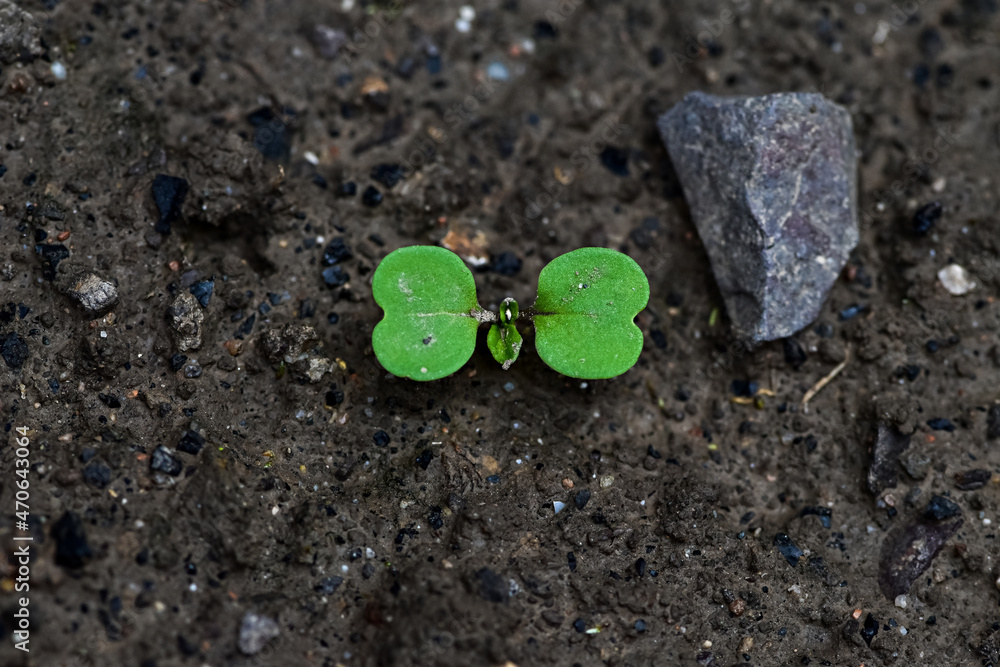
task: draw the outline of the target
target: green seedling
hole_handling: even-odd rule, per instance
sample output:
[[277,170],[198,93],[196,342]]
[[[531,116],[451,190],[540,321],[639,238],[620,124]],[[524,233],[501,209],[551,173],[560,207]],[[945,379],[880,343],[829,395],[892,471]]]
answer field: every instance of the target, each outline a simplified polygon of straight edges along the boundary
[[523,311],[512,298],[504,299],[497,314],[479,306],[473,274],[461,259],[453,253],[437,246],[414,246],[397,249],[382,260],[372,277],[373,296],[385,314],[372,333],[373,350],[384,367],[395,375],[423,381],[442,378],[460,369],[473,354],[479,325],[490,324],[486,345],[505,370],[518,358],[523,341],[516,322],[529,320],[536,327],[535,345],[541,359],[554,370],[571,377],[583,379],[606,379],[622,374],[634,365],[643,347],[642,334],[633,319],[648,304],[649,284],[637,262],[620,252],[603,248],[584,248],[559,256],[541,270],[535,304]]

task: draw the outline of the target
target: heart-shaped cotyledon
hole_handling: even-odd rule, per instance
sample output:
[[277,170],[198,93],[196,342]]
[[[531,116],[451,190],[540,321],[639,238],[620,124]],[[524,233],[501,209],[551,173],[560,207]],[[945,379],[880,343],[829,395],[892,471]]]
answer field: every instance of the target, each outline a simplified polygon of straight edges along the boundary
[[627,255],[605,248],[583,248],[557,257],[542,269],[539,277],[538,298],[530,310],[536,330],[536,348],[541,359],[556,371],[571,377],[585,379],[606,379],[622,374],[635,364],[643,347],[642,331],[634,324],[634,318],[647,304],[649,297],[648,281],[638,264]]
[[423,381],[442,378],[460,369],[470,359],[475,347],[478,327],[482,322],[494,320],[493,314],[482,310],[478,304],[474,276],[459,256],[443,248],[432,246],[411,246],[398,249],[384,258],[373,275],[372,284],[374,298],[384,312],[384,317],[376,326],[372,335],[373,350],[385,369],[395,375]]

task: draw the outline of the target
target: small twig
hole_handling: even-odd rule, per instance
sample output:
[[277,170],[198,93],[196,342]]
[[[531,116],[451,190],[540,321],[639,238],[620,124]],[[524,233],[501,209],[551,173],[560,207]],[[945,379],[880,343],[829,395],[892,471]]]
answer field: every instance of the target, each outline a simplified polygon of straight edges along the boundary
[[828,374],[821,379],[810,389],[805,394],[802,401],[803,408],[806,408],[809,401],[828,384],[846,367],[850,360],[850,347],[847,347],[844,361],[838,365]]

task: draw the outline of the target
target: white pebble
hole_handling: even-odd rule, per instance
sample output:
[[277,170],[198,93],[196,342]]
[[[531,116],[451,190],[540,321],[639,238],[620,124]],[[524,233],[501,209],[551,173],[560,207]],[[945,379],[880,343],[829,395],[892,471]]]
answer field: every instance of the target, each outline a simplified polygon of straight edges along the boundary
[[897,607],[904,609],[907,607],[907,597],[904,593],[896,597],[894,602]]
[[487,67],[486,72],[487,76],[490,80],[504,82],[509,80],[510,76],[508,68],[502,62],[492,62]]
[[562,511],[565,507],[565,503],[558,501],[553,501],[553,505],[555,514],[557,514]]
[[66,80],[67,76],[67,71],[64,65],[60,62],[57,61],[52,64],[50,68],[53,74],[56,79],[61,81]]
[[937,275],[942,284],[949,293],[956,296],[965,294],[976,287],[976,283],[970,279],[968,272],[958,264],[951,264],[940,270]]

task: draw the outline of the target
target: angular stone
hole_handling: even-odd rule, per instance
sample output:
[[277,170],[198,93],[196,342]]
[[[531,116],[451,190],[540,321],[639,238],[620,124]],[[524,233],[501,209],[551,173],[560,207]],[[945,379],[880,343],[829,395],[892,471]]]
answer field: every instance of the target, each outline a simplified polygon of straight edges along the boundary
[[21,368],[29,355],[29,349],[24,339],[18,333],[11,331],[0,343],[0,353],[7,365],[12,370],[17,370]]
[[878,582],[881,590],[887,599],[892,600],[900,595],[907,594],[913,582],[928,569],[949,538],[956,533],[963,523],[963,519],[959,518],[952,523],[927,523],[919,522],[911,525],[902,531],[896,531],[885,539],[881,550],[879,567]]
[[152,190],[154,200],[160,214],[154,230],[160,234],[171,234],[171,224],[181,217],[183,204],[189,189],[189,184],[185,179],[164,174],[159,174],[153,179]]
[[896,487],[898,482],[898,466],[900,455],[910,446],[911,435],[903,434],[893,425],[881,421],[877,424],[877,428],[872,446],[872,459],[868,474],[868,485],[870,492],[878,496],[884,489]]
[[759,97],[725,98],[694,92],[661,117],[657,124],[677,173],[737,335],[753,343],[784,338],[804,328],[815,319],[831,287],[858,241],[856,156],[851,120],[847,111],[816,93],[783,93]]
[[34,57],[41,55],[44,51],[40,43],[40,29],[37,21],[34,16],[20,8],[17,3],[7,0],[0,0],[0,62],[7,64],[20,60],[29,60]]
[[93,274],[89,274],[77,282],[66,291],[89,315],[100,315],[114,308],[119,303],[119,296],[116,286],[111,282],[103,279]]
[[202,340],[202,324],[204,316],[196,297],[188,293],[181,293],[174,300],[167,310],[168,321],[175,334],[176,343],[179,350],[184,351],[201,348]]
[[170,449],[160,446],[155,449],[151,458],[151,468],[156,471],[165,473],[176,478],[183,470],[183,463],[174,456]]

